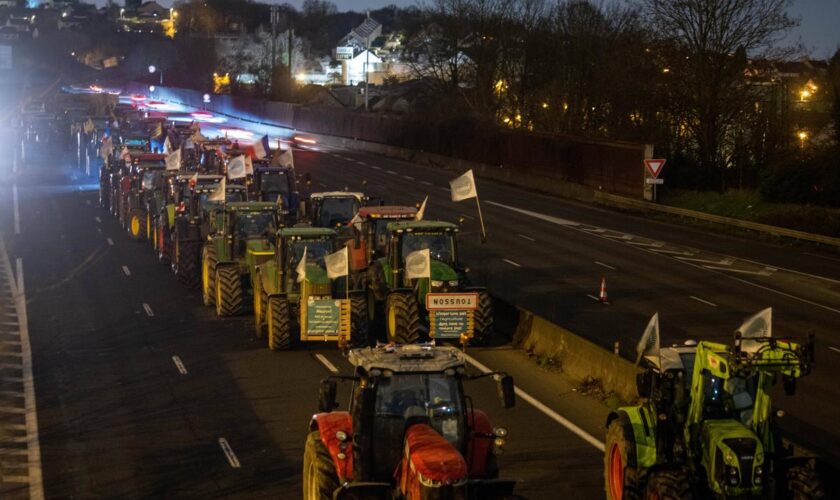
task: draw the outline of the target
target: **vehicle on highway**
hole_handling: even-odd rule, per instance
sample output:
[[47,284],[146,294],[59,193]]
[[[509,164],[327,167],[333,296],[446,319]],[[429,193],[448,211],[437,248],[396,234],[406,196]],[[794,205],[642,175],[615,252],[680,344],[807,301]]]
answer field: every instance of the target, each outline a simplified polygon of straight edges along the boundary
[[[429,337],[451,338],[476,344],[485,343],[493,335],[494,323],[492,301],[486,289],[469,285],[466,268],[459,260],[456,236],[459,230],[458,225],[441,221],[421,220],[390,222],[384,227],[385,253],[371,262],[362,281],[368,292],[369,300],[376,301],[372,311],[383,316],[386,337],[388,341],[404,344],[416,342],[420,337],[421,323],[429,327]],[[431,313],[426,299],[437,297],[444,299],[455,295],[464,300],[468,308],[466,313],[457,313],[458,307],[449,308],[449,315],[462,315],[462,319],[456,321],[464,326],[459,334],[444,331]],[[406,272],[406,258],[415,251],[429,250],[429,278],[409,278]]]
[[711,496],[717,498],[788,498],[804,500],[824,497],[823,486],[808,458],[795,457],[783,443],[776,427],[777,415],[772,405],[771,392],[778,379],[782,380],[786,394],[794,394],[797,379],[809,374],[814,360],[813,336],[801,343],[788,339],[771,337],[769,309],[753,317],[736,331],[732,345],[706,341],[662,349],[658,355],[643,356],[647,369],[637,377],[638,392],[643,399],[641,405],[622,407],[608,416],[605,449],[605,487],[608,500],[628,498],[686,498]]
[[145,153],[130,156],[130,166],[120,179],[118,199],[120,203],[118,211],[118,217],[121,223],[127,230],[132,238],[139,241],[147,238],[151,233],[147,211],[148,198],[154,189],[158,178],[166,171],[164,155]]
[[211,225],[214,229],[203,246],[201,271],[202,279],[202,292],[204,304],[210,306],[215,305],[217,315],[221,317],[241,314],[246,306],[248,294],[252,293],[251,278],[256,267],[273,258],[274,254],[274,240],[277,229],[282,225],[283,217],[277,204],[265,202],[237,202],[223,204],[221,211],[210,213]]
[[[503,408],[515,406],[513,378],[503,373],[491,373],[475,376],[467,375],[465,357],[453,346],[416,345],[384,346],[350,350],[349,359],[356,369],[353,377],[333,376],[321,382],[318,413],[312,417],[304,451],[303,482],[303,498],[307,500],[365,498],[430,498],[489,499],[511,496],[515,482],[500,480],[496,457],[501,454],[508,434],[506,429],[493,426],[486,412],[474,408],[464,390],[464,382],[487,376],[495,377]],[[348,411],[336,411],[337,380],[353,380],[352,394]]]
[[254,163],[253,174],[247,182],[251,199],[275,203],[280,199],[284,210],[288,216],[294,218],[299,217],[300,199],[294,168],[268,165],[262,162]]
[[332,191],[330,192],[319,192],[311,193],[308,202],[307,213],[312,225],[316,227],[332,228],[340,231],[344,228],[348,228],[348,224],[355,216],[368,198],[361,192]]
[[273,350],[289,350],[295,342],[317,341],[322,342],[333,341],[354,346],[365,346],[368,341],[368,324],[366,296],[363,291],[350,289],[346,277],[330,280],[325,267],[325,256],[336,252],[336,233],[333,229],[306,227],[283,228],[278,231],[274,247],[275,256],[255,268],[253,277],[255,329],[258,337],[267,336],[268,347]]
[[[366,289],[364,279],[367,275],[367,268],[380,256],[385,255],[386,247],[388,238],[387,225],[392,222],[399,221],[411,221],[416,219],[418,208],[410,206],[375,205],[362,207],[350,225],[353,232],[353,242],[349,243],[351,268],[354,288],[359,289]],[[374,315],[371,311],[370,318],[372,321]]]

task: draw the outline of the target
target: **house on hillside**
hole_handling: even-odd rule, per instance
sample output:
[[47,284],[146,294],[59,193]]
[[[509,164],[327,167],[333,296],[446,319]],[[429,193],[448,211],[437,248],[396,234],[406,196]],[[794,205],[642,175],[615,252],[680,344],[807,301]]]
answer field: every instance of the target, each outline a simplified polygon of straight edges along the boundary
[[337,46],[346,47],[354,47],[354,52],[359,52],[364,50],[372,45],[374,41],[382,35],[382,24],[371,18],[369,12],[366,18],[359,26],[354,28],[337,43]]

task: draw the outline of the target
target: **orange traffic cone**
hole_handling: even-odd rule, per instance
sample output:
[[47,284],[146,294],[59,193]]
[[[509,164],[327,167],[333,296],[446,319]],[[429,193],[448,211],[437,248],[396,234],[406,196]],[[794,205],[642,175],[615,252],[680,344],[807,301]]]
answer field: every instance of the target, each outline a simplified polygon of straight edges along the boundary
[[599,302],[605,304],[609,303],[609,299],[607,293],[606,285],[606,281],[605,277],[602,277],[600,288],[599,297]]

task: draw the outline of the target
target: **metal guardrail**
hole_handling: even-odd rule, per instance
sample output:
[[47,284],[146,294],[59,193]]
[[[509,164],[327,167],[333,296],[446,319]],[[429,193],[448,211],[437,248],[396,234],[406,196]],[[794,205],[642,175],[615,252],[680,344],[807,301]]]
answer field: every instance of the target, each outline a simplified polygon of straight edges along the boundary
[[618,208],[627,208],[659,212],[746,229],[773,235],[783,237],[833,246],[840,247],[840,238],[833,237],[811,233],[780,227],[691,210],[643,201],[595,190],[593,202]]

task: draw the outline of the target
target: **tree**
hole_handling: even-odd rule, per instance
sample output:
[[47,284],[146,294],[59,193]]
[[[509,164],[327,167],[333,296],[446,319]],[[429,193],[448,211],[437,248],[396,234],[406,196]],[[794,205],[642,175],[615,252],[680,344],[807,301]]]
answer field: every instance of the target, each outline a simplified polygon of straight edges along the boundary
[[739,118],[756,100],[750,95],[754,90],[747,83],[745,75],[747,57],[756,58],[778,57],[780,53],[776,47],[788,30],[797,24],[786,13],[791,0],[637,0],[647,16],[648,26],[653,28],[661,44],[665,67],[672,83],[667,86],[667,95],[673,115],[678,118],[680,126],[689,130],[696,144],[696,150],[701,168],[709,172],[718,172],[720,190],[726,190],[727,156],[731,154]]

